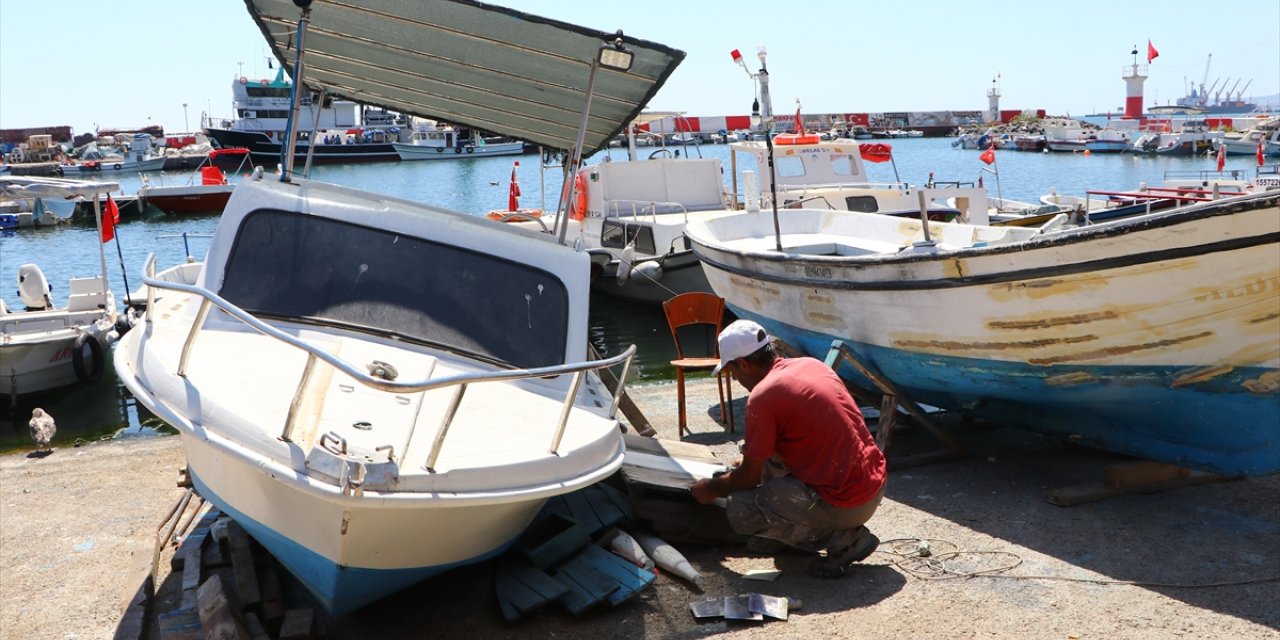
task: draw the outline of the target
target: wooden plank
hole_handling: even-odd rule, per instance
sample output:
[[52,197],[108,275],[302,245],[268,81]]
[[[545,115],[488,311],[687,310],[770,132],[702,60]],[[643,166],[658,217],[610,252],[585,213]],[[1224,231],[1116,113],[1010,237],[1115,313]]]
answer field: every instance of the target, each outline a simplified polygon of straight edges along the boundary
[[529,526],[516,544],[517,550],[527,558],[534,566],[546,570],[591,542],[585,527],[576,521],[557,514],[551,514]]
[[703,543],[725,543],[744,544],[746,537],[732,530],[722,508],[701,505],[692,500],[692,496],[686,493],[678,500],[667,497],[654,497],[660,492],[652,492],[646,497],[632,499],[637,521],[647,522],[653,532],[668,542]]
[[630,501],[625,494],[606,483],[603,482],[596,485],[607,498],[609,499],[623,512],[625,521],[633,519],[633,513]]
[[157,634],[161,640],[203,640],[204,634],[198,613],[193,609],[179,609],[174,611],[158,614],[156,626]]
[[249,612],[244,615],[244,620],[246,629],[249,633],[252,640],[271,640],[263,625],[255,613]]
[[513,577],[510,572],[500,566],[494,573],[495,585],[495,590],[499,598],[510,603],[522,614],[527,613],[555,599],[544,597],[536,591]]
[[214,640],[251,640],[248,632],[238,620],[228,600],[220,577],[214,574],[198,588],[197,609],[206,638]]
[[261,595],[253,559],[249,536],[239,524],[233,521],[227,525],[227,533],[234,576],[240,606],[248,608],[257,606],[261,601]]
[[589,535],[594,535],[604,528],[584,495],[579,490],[562,496],[570,512],[572,519],[581,525]]
[[553,577],[570,586],[571,590],[575,584],[585,592],[588,599],[594,604],[604,600],[619,586],[591,567],[589,563],[581,560],[579,556],[574,557],[558,566]]
[[202,576],[201,557],[201,546],[207,537],[204,531],[198,531],[187,538],[178,552],[183,556],[182,567],[182,579],[181,584],[182,594],[180,608],[190,609],[194,610],[197,604],[197,590],[200,585]]
[[521,614],[515,606],[500,594],[497,595],[500,611],[504,619],[508,622],[513,622],[517,620],[521,617]]
[[577,492],[582,494],[590,506],[601,526],[600,531],[616,524],[623,520],[626,516],[622,510],[597,486],[589,486]]
[[531,565],[522,563],[513,563],[508,566],[508,572],[513,578],[536,592],[546,600],[551,601],[563,596],[567,589],[563,584],[555,580],[545,572]]
[[581,554],[589,561],[591,565],[619,585],[619,589],[610,595],[607,599],[609,603],[615,605],[628,599],[637,592],[652,583],[656,576],[653,572],[638,567],[616,555],[590,544]]
[[623,433],[624,443],[628,451],[638,451],[671,457],[678,457],[690,460],[698,460],[706,462],[723,464],[723,461],[716,457],[712,448],[700,444],[681,441],[675,441]]
[[566,586],[567,591],[558,601],[571,613],[577,615],[590,608],[601,601],[603,597],[595,597],[590,591],[580,584],[570,575],[562,571],[558,571],[551,576]]
[[309,608],[287,610],[278,635],[279,640],[311,640],[314,636],[314,611]]
[[262,618],[268,627],[275,628],[282,622],[285,611],[285,605],[283,599],[276,560],[262,549],[255,548],[262,553],[255,553],[257,571],[261,597],[261,610]]

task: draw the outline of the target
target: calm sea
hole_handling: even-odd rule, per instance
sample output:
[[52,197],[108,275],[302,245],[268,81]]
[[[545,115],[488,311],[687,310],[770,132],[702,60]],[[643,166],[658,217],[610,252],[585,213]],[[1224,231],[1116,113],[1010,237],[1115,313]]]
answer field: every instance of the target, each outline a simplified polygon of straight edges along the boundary
[[[951,138],[893,139],[894,162],[868,165],[869,176],[876,181],[925,182],[932,175],[938,181],[977,182],[980,176],[993,196],[1031,202],[1054,189],[1061,194],[1082,195],[1087,190],[1130,190],[1142,183],[1159,184],[1167,171],[1215,170],[1213,157],[1175,158],[1118,154],[1070,154],[997,151],[998,180],[978,158],[979,151],[952,149]],[[112,289],[122,306],[126,292],[137,288],[145,259],[154,251],[161,267],[183,260],[189,251],[201,259],[219,219],[215,216],[174,219],[154,211],[137,220],[126,220],[118,229],[119,244],[99,245],[93,226],[68,225],[0,234],[0,284],[0,295],[10,308],[21,308],[15,285],[18,264],[37,262],[54,288],[54,300],[64,299],[67,279],[99,272],[99,247],[105,248]],[[315,167],[312,178],[477,214],[505,207],[515,160],[522,206],[554,210],[560,189],[558,168],[543,169],[537,154],[509,157]],[[101,383],[21,401],[16,408],[0,407],[0,451],[29,444],[25,426],[32,406],[42,406],[57,417],[62,447],[80,438],[94,439],[125,429],[125,434],[146,433],[157,421],[139,411],[109,366]],[[599,297],[593,299],[590,322],[591,340],[603,354],[615,353],[633,343],[640,347],[632,382],[653,382],[672,378],[673,347],[660,308]],[[682,156],[721,157],[728,173],[730,151],[723,144],[679,147]],[[122,193],[135,194],[141,184],[138,175],[104,175],[120,184]],[[185,184],[191,173],[162,173],[150,176],[152,183]],[[1232,157],[1226,168],[1253,172],[1252,157]],[[607,155],[625,161],[625,150],[613,149],[588,160],[597,163]],[[642,147],[640,157],[647,157],[656,150]]]

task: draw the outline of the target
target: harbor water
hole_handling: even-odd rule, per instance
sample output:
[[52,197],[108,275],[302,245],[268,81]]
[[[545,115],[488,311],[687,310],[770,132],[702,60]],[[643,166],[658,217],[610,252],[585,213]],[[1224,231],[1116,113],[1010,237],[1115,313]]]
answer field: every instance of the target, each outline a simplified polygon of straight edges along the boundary
[[[1082,196],[1087,190],[1124,191],[1161,183],[1167,172],[1216,171],[1216,159],[1124,154],[1076,154],[998,151],[996,163],[989,166],[979,160],[979,151],[952,148],[952,138],[909,138],[892,140],[894,161],[867,166],[872,181],[923,183],[927,181],[977,183],[980,177],[992,196],[1034,203],[1049,192]],[[191,257],[202,259],[218,216],[174,217],[150,209],[137,219],[125,219],[117,229],[117,241],[101,245],[92,222],[4,232],[0,237],[0,296],[10,308],[22,308],[15,282],[19,264],[38,263],[52,286],[54,302],[64,303],[68,278],[95,275],[100,269],[99,246],[105,249],[111,288],[122,309],[129,291],[137,289],[147,256],[155,252],[159,269]],[[434,161],[315,166],[312,178],[478,215],[507,207],[510,177],[515,169],[521,193],[520,206],[554,211],[560,190],[561,173],[557,166],[545,166],[537,153],[518,156]],[[108,365],[100,383],[52,392],[0,407],[0,451],[28,446],[26,423],[32,407],[41,405],[59,420],[57,444],[67,446],[78,438],[93,439],[119,432],[145,434],[160,423],[151,416],[141,414]],[[675,375],[668,363],[675,353],[661,309],[596,295],[591,303],[590,332],[592,343],[603,356],[616,353],[633,343],[639,346],[631,379],[631,384],[669,380]],[[729,147],[721,145],[639,147],[639,158],[661,153],[722,158],[726,185],[731,184]],[[139,175],[106,173],[100,178],[119,183],[121,194],[135,194],[142,182]],[[152,184],[187,184],[191,172],[164,172],[147,177]],[[1253,176],[1253,157],[1230,156],[1226,168]],[[626,150],[613,148],[588,159],[588,163],[626,160]],[[737,170],[759,170],[742,155]]]

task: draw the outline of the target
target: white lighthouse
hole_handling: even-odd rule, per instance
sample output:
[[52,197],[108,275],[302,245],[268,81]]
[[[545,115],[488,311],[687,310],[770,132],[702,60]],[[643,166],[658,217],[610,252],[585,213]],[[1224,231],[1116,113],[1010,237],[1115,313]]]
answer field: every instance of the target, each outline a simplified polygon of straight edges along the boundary
[[1132,65],[1127,65],[1122,68],[1122,77],[1126,83],[1126,96],[1123,119],[1141,119],[1143,111],[1143,86],[1148,74],[1148,66],[1137,64],[1138,49],[1136,44],[1131,52],[1134,57]]
[[988,122],[1000,122],[999,99],[1001,95],[998,83],[999,75],[993,79],[991,89],[987,92],[988,102],[988,110],[986,118]]

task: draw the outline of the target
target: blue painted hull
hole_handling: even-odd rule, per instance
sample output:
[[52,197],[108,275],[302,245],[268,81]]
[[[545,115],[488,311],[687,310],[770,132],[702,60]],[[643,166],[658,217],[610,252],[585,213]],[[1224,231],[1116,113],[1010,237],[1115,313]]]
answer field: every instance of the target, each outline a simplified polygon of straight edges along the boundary
[[300,545],[279,532],[245,515],[215,493],[192,471],[193,484],[200,495],[230,516],[261,544],[295,576],[331,614],[340,615],[353,611],[417,583],[454,568],[483,561],[501,554],[515,542],[514,538],[485,554],[458,563],[390,570],[359,568],[339,565]]
[[[1038,431],[1076,437],[1082,443],[1117,452],[1229,475],[1262,475],[1280,469],[1280,407],[1274,395],[1247,392],[1244,384],[1269,370],[1257,367],[1242,367],[1192,388],[1171,386],[1185,368],[1146,366],[1072,366],[1070,381],[1055,380],[1055,369],[1021,363],[949,357],[847,342],[865,362],[870,362],[916,401]],[[824,359],[837,336],[796,328],[730,304],[737,316],[756,320],[773,335],[819,359]],[[845,365],[838,373],[857,386],[874,389],[870,382]]]

